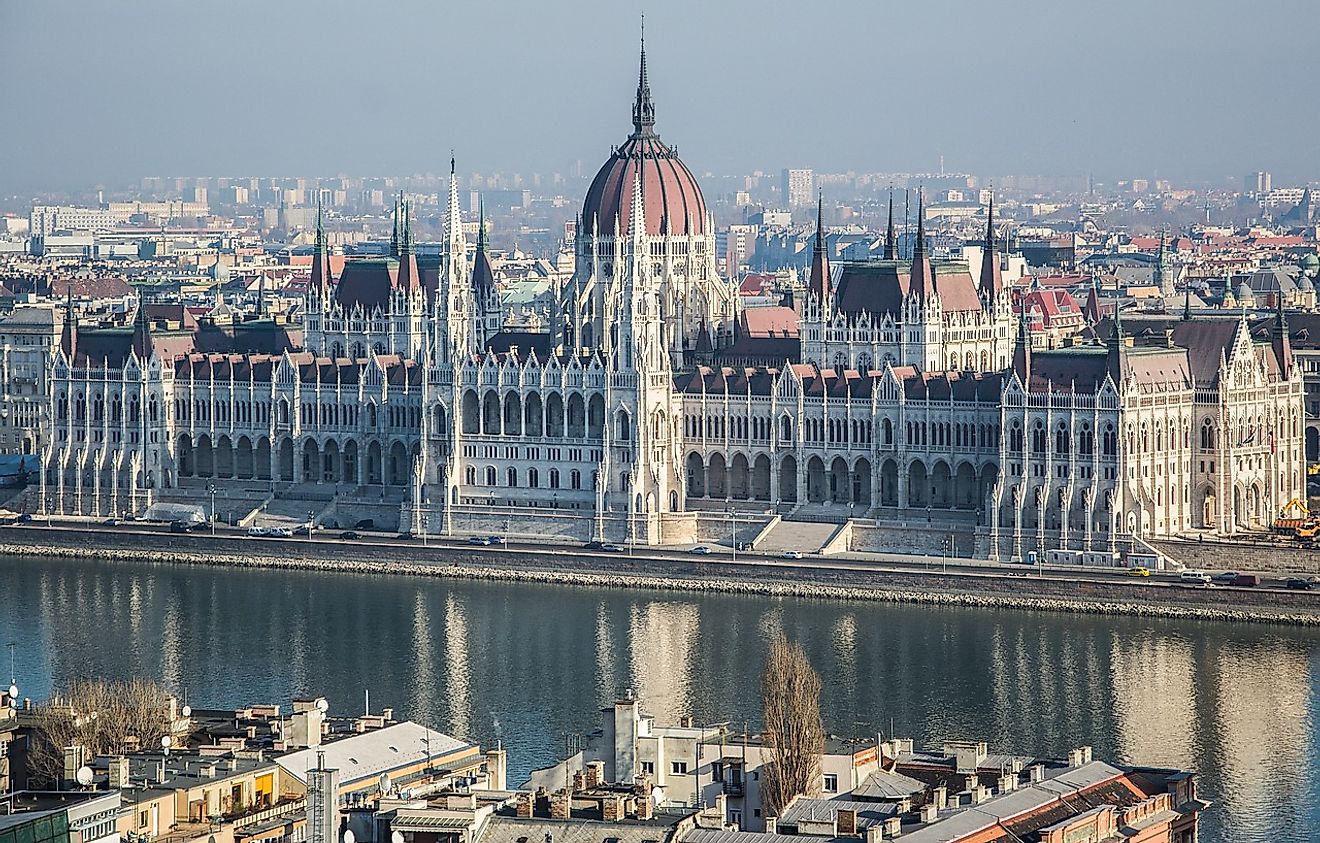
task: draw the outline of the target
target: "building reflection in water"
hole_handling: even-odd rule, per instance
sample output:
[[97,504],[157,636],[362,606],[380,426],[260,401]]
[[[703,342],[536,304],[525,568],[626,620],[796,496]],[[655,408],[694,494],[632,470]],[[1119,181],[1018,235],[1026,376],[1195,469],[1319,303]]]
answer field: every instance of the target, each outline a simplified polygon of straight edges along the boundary
[[693,713],[691,685],[698,648],[700,613],[696,605],[689,602],[659,601],[634,605],[630,614],[628,646],[632,687],[645,704],[646,711],[662,723],[676,723],[680,717]]
[[1310,630],[802,600],[668,594],[438,580],[53,561],[36,564],[0,558],[0,641],[17,641],[19,685],[37,700],[73,677],[157,677],[197,705],[235,706],[311,693],[326,694],[337,711],[360,711],[362,687],[370,687],[373,705],[485,744],[501,737],[510,750],[511,778],[553,760],[570,736],[587,734],[599,724],[597,709],[630,684],[661,723],[692,713],[700,720],[760,720],[759,688],[766,644],[781,632],[801,643],[821,672],[825,726],[837,734],[867,735],[895,728],[924,742],[953,737],[986,739],[1000,749],[1060,755],[1085,742],[1095,746],[1098,757],[1200,770],[1202,792],[1219,805],[1207,818],[1202,840],[1310,841],[1320,821],[1316,664],[1320,664],[1320,632]]

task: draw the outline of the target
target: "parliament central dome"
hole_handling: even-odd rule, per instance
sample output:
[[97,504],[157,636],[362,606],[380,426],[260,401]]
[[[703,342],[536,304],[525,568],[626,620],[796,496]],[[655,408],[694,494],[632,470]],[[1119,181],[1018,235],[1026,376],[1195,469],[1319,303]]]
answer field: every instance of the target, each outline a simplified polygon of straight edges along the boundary
[[707,235],[707,209],[700,189],[694,176],[673,151],[662,142],[654,129],[655,113],[647,79],[645,47],[643,43],[636,101],[633,108],[633,132],[622,145],[615,150],[596,175],[587,193],[583,208],[582,225],[587,233],[614,235],[616,219],[620,231],[627,232],[631,216],[634,181],[640,173],[645,211],[647,234],[678,236]]

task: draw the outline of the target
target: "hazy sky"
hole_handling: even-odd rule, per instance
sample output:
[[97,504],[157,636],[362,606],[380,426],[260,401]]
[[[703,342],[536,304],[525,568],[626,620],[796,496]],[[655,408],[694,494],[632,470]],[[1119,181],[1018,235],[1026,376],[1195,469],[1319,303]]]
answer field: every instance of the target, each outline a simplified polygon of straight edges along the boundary
[[0,0],[0,191],[133,180],[143,175],[390,175],[444,170],[452,146],[464,171],[565,171],[578,159],[589,172],[627,135],[636,80],[638,15],[644,5],[658,129],[695,171],[725,173],[803,165],[831,171],[932,171],[943,156],[950,171],[1215,178],[1269,168],[1283,182],[1319,177],[1320,114],[1313,93],[1320,76],[1320,3],[1315,0],[907,0],[782,1],[778,0],[370,0]]

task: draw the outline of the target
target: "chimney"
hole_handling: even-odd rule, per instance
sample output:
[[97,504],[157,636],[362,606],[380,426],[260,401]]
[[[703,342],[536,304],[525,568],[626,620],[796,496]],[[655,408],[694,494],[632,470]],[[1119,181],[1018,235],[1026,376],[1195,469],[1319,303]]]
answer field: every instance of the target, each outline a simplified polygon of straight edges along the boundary
[[933,803],[929,803],[920,808],[920,821],[924,824],[935,822],[938,817],[939,809]]
[[694,722],[692,714],[685,714],[680,717],[680,727],[685,728],[692,728]]
[[887,817],[883,823],[884,834],[885,838],[889,839],[898,838],[901,834],[901,817]]
[[896,807],[896,813],[903,814],[910,812],[912,809],[912,801],[910,797],[906,796],[897,801]]
[[608,793],[601,799],[602,811],[602,820],[605,822],[617,822],[625,819],[624,806],[624,800],[622,794],[612,793]]
[[1174,347],[1174,332],[1172,328],[1165,328],[1164,332],[1166,344],[1167,347],[1172,348]]
[[522,819],[529,819],[533,817],[533,795],[529,792],[524,791],[517,794],[515,808],[515,817]]
[[857,834],[857,815],[855,810],[841,808],[837,810],[836,823],[836,832],[838,836],[852,836]]
[[506,786],[507,764],[507,752],[500,747],[485,751],[485,767],[487,778],[487,788],[494,790],[504,790]]
[[649,820],[653,818],[654,814],[654,803],[649,793],[649,787],[648,792],[637,797],[636,802],[636,818],[639,820]]
[[947,804],[948,794],[948,788],[944,785],[940,785],[932,789],[931,794],[931,802],[939,809],[945,808]]
[[978,783],[971,791],[972,805],[979,805],[988,799],[991,795],[990,789]]
[[1006,773],[998,778],[998,791],[1001,793],[1009,793],[1015,790],[1017,785],[1018,779],[1016,775]]
[[1043,764],[1037,763],[1028,768],[1029,779],[1030,783],[1038,783],[1044,780],[1045,767]]
[[534,815],[540,817],[548,816],[550,812],[550,799],[545,789],[542,787],[537,789],[534,798]]
[[579,791],[585,789],[586,785],[586,776],[582,771],[578,771],[573,774],[572,781],[572,787],[574,791]]
[[551,819],[559,819],[564,820],[571,819],[572,792],[561,788],[552,795],[550,805],[550,815]]
[[1083,763],[1081,759],[1082,755],[1080,748],[1076,748],[1069,751],[1067,759],[1068,766],[1071,768],[1079,767]]
[[866,843],[880,843],[885,836],[883,825],[871,825],[865,831],[865,839]]
[[766,834],[773,834],[777,833],[777,817],[767,816],[764,820],[764,830]]
[[77,772],[84,764],[86,750],[82,746],[75,744],[63,748],[63,780],[67,783],[75,782]]
[[586,788],[594,788],[604,784],[604,762],[600,760],[592,760],[586,765],[585,772],[585,784]]
[[387,707],[382,710],[381,717],[385,722],[393,721],[394,717],[394,709],[391,707]]
[[130,786],[129,775],[129,759],[125,756],[116,756],[110,759],[108,775],[109,780],[108,782],[110,789],[116,789]]

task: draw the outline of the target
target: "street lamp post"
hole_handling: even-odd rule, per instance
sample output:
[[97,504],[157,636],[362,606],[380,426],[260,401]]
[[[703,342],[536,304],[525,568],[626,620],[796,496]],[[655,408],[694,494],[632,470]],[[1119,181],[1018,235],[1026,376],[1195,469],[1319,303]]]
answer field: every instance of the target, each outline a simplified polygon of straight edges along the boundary
[[215,520],[216,512],[215,501],[217,490],[214,483],[209,483],[207,490],[210,495],[210,532],[213,537],[215,534]]

